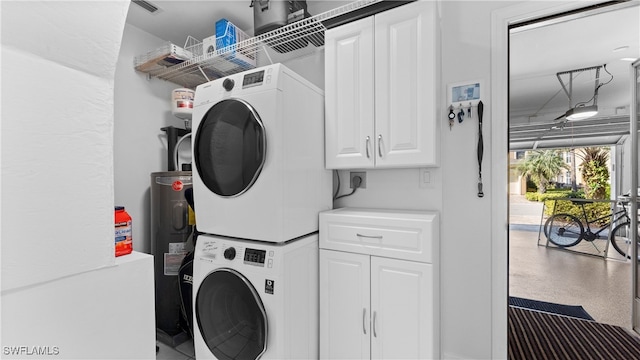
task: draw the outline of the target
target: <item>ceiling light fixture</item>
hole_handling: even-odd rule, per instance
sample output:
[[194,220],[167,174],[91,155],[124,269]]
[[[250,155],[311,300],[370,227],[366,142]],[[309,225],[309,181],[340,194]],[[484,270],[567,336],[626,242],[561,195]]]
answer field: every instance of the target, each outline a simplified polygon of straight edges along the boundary
[[[599,89],[613,80],[613,76],[606,68],[606,64],[596,66],[560,72],[556,74],[559,81],[569,100],[569,109],[562,115],[554,120],[565,119],[571,121],[583,120],[595,116],[598,112],[597,101]],[[572,96],[574,75],[575,75],[587,71],[595,71],[594,92],[592,98],[586,101],[578,103],[574,105]],[[600,83],[600,79],[599,75],[601,67],[612,77],[605,83]],[[568,82],[566,85],[562,77],[562,76],[569,75]]]
[[565,114],[566,119],[571,121],[582,120],[595,116],[598,112],[597,105],[593,105],[589,106],[570,108]]

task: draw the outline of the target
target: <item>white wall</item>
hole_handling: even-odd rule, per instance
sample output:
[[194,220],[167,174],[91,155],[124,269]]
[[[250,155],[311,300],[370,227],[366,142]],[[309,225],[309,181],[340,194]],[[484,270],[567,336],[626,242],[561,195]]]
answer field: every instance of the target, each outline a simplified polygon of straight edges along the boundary
[[[2,293],[2,354],[2,359],[56,358],[63,359],[119,359],[128,360],[155,359],[155,315],[153,303],[154,292],[153,277],[153,257],[135,252],[129,255],[118,257],[115,266],[60,279],[19,291]],[[29,355],[37,351],[45,351],[44,356]]]
[[2,276],[1,301],[2,355],[10,358],[10,346],[27,346],[26,350],[13,358],[23,358],[33,352],[33,347],[57,348],[62,358],[155,358],[152,257],[140,254],[133,254],[116,260],[114,251],[113,120],[114,74],[129,0],[81,2],[43,1],[1,1],[0,6],[2,29],[2,127],[1,156],[2,185],[1,242]]
[[[483,124],[484,154],[482,165],[482,174],[484,197],[478,197],[478,162],[477,158],[478,126],[477,117],[470,121],[466,120],[461,124],[456,123],[450,132],[448,128],[442,132],[443,180],[443,205],[441,250],[442,268],[442,342],[443,354],[446,358],[463,358],[486,359],[495,357],[491,351],[493,315],[491,311],[492,299],[491,207],[493,195],[491,191],[492,176],[491,119],[492,115],[490,86],[491,82],[491,10],[509,4],[504,2],[442,2],[442,81],[441,88],[444,94],[447,84],[473,80],[484,80],[485,89],[481,91],[481,99],[484,104]],[[508,172],[506,166],[503,171]]]
[[114,264],[113,211],[113,78],[128,2],[18,2],[2,2],[2,176],[2,291],[30,285]]
[[[167,126],[184,128],[184,121],[171,114],[171,91],[182,86],[158,79],[148,79],[146,74],[134,71],[134,57],[160,47],[165,41],[128,24],[124,28],[121,48],[115,73],[114,148],[114,168],[115,204],[124,206],[132,218],[133,226],[133,244],[136,251],[150,253],[150,173],[167,171],[167,140],[165,132],[160,129]],[[185,142],[180,148],[183,155],[190,152],[190,142]],[[191,159],[188,154],[180,159],[187,162]]]

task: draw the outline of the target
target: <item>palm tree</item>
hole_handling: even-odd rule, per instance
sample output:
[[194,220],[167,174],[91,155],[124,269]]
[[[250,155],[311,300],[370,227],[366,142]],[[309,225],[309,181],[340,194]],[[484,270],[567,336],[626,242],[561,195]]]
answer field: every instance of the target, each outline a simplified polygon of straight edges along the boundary
[[528,153],[524,161],[517,168],[521,175],[527,176],[536,183],[539,193],[545,193],[550,180],[557,176],[561,171],[563,169],[567,169],[568,167],[557,150],[544,150],[542,151],[535,151]]
[[582,158],[583,162],[580,168],[583,179],[585,183],[585,194],[587,198],[598,199],[604,199],[606,196],[606,187],[609,181],[610,177],[608,168],[609,152],[607,148],[593,147],[587,147],[580,150],[580,157]]

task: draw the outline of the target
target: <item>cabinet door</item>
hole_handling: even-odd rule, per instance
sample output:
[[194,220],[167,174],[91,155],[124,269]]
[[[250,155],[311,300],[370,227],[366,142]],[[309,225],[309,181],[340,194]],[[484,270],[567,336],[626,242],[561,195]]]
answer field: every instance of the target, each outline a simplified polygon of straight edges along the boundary
[[376,118],[376,166],[382,167],[429,166],[437,166],[438,154],[438,126],[436,118],[436,58],[437,54],[436,39],[435,2],[429,1],[419,1],[375,15],[375,62],[376,84],[375,104]]
[[347,253],[320,249],[320,359],[370,359],[370,314],[369,310],[370,282],[370,257],[366,255]]
[[325,106],[326,168],[331,169],[372,167],[374,163],[374,122],[373,103],[374,99],[373,30],[374,17],[370,17],[328,30],[325,34]]
[[433,309],[435,298],[433,286],[433,270],[431,264],[377,257],[371,257],[371,284],[372,338],[371,350],[373,359],[426,359],[437,358],[438,354],[437,335],[437,323]]

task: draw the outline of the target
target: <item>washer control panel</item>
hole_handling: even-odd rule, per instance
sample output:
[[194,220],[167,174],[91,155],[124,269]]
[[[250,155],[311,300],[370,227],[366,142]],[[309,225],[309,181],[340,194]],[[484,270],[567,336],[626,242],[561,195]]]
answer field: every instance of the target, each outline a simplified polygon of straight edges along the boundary
[[266,250],[247,248],[245,251],[244,257],[244,261],[245,263],[254,264],[260,266],[264,266],[265,262],[266,254]]
[[246,244],[238,242],[230,243],[221,240],[213,239],[207,239],[202,236],[199,240],[200,250],[197,256],[201,259],[211,262],[222,263],[222,264],[242,261],[243,264],[260,267],[273,268],[275,256],[275,251],[265,247],[255,246],[252,244]]

